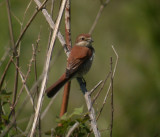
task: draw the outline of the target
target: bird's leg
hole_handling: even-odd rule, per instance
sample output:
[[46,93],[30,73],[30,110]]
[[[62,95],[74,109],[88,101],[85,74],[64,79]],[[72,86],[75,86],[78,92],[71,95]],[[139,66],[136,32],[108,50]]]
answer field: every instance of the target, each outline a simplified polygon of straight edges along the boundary
[[78,81],[81,81],[81,84],[84,84],[86,88],[86,82],[84,78],[82,77],[77,77]]
[[82,77],[81,76],[82,80],[82,81],[86,88],[86,82],[84,78]]

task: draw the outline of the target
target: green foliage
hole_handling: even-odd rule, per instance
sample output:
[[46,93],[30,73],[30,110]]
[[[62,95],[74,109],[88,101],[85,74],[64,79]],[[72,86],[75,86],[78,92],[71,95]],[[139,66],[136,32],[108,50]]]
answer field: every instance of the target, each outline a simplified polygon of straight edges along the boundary
[[11,92],[5,92],[7,91],[3,89],[1,92],[0,97],[1,102],[2,106],[9,103],[10,95],[13,93]]
[[[1,89],[0,100],[0,105],[1,103],[0,108],[0,133],[4,130],[9,122],[9,118],[7,114],[3,113],[2,108],[3,107],[6,105],[10,105],[9,98],[10,100],[10,94],[11,96],[12,92],[7,92],[7,91],[3,89],[2,91]],[[12,135],[12,136],[16,134],[14,133],[16,133],[14,129],[11,129],[10,135],[9,133],[5,136],[8,137],[11,135]]]
[[[57,135],[58,136],[66,136],[66,135],[71,127],[77,122],[79,123],[79,124],[75,130],[73,132],[71,136],[71,137],[80,136],[82,137],[88,135],[86,134],[90,133],[90,131],[87,125],[86,124],[86,123],[89,119],[89,117],[87,113],[84,117],[83,111],[83,107],[79,107],[81,108],[75,108],[73,112],[69,115],[68,116],[66,112],[61,118],[57,118],[57,123],[61,123],[62,126],[57,126],[54,130],[52,134],[55,136]],[[48,135],[51,135],[51,131],[49,131],[44,134]]]

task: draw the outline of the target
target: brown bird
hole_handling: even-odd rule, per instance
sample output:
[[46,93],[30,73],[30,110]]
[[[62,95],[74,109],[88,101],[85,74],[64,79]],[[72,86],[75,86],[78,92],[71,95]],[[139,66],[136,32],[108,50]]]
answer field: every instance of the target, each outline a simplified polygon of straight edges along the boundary
[[52,97],[63,87],[65,83],[71,80],[72,78],[81,77],[88,72],[92,64],[93,59],[94,55],[94,48],[92,47],[92,43],[93,41],[90,34],[80,34],[76,39],[75,45],[73,47],[67,60],[67,64],[66,71],[59,79],[57,82],[56,82],[46,90],[47,95],[48,97]]

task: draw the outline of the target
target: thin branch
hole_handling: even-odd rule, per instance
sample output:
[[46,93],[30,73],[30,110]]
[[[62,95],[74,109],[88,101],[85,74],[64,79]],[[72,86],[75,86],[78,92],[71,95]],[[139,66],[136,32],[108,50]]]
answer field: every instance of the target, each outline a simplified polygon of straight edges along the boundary
[[[33,59],[34,57],[33,61],[34,59],[34,69],[35,79],[35,83],[38,79],[37,72],[37,60],[36,55],[38,47],[38,44],[40,40],[40,34],[39,32],[38,38],[36,42],[35,48],[33,44],[32,46],[33,50],[33,56],[34,54]],[[38,123],[38,127],[37,125],[38,131],[38,136],[41,137],[41,120],[39,115]],[[38,99],[39,94],[38,90],[39,88],[37,84],[36,91],[37,97]]]
[[[113,45],[112,44],[112,48],[117,58],[116,59],[115,65],[114,68],[112,77],[114,78],[115,72],[116,70],[119,57]],[[111,86],[111,81],[110,84],[108,88],[107,92],[105,96],[103,104],[104,102],[105,104],[107,99]]]
[[[4,49],[6,50],[0,60],[0,68],[1,66],[8,56],[9,52],[10,53],[11,50],[12,49],[7,46],[9,48]],[[5,45],[5,47],[6,47],[6,46]]]
[[[34,45],[32,45],[34,58],[33,61],[34,59],[34,69],[35,79],[35,83],[38,79],[37,68],[37,61],[36,56],[38,45],[38,39],[34,48]],[[36,90],[37,96],[38,94],[38,88],[39,88],[37,84]]]
[[22,22],[20,20],[14,13],[14,12],[11,11],[11,14],[20,25],[21,26],[22,26]]
[[[42,120],[47,113],[53,102],[57,95],[57,93],[50,101],[49,103],[43,112],[42,113],[41,118]],[[53,59],[51,64],[50,62],[50,67],[52,67],[55,62],[62,52],[63,50],[64,49],[60,50],[54,58]],[[36,84],[36,83],[35,82],[35,84]],[[32,89],[33,89],[33,88],[32,87]]]
[[[24,88],[24,86],[26,90],[29,97],[30,97],[31,103],[35,111],[33,99],[31,94],[26,84],[26,82],[30,72],[31,72],[31,67],[34,60],[35,62],[35,54],[34,47],[32,44],[33,50],[32,58],[31,58],[28,66],[28,70],[25,76],[24,74],[23,74],[20,69],[19,66],[16,65],[12,59],[12,61],[18,71],[20,76],[22,80],[22,82],[23,84],[21,88],[18,96],[17,99],[14,104],[11,108],[11,113],[10,111],[9,118],[10,116],[13,112],[15,107],[16,107],[17,104],[21,94]],[[39,40],[39,35],[38,38],[37,43]]]
[[85,86],[85,85],[82,80],[82,78],[77,78],[78,83],[79,82],[82,92],[84,93],[85,99],[89,113],[90,118],[91,122],[91,126],[94,133],[95,137],[101,137],[100,133],[97,126],[96,118],[94,109],[92,105],[91,98],[91,97]]
[[[67,82],[64,87],[64,90],[62,102],[61,106],[60,117],[62,117],[67,111],[69,99],[69,95],[70,91],[71,82]],[[61,124],[60,123],[60,125],[61,125]]]
[[12,61],[12,57],[11,57],[7,64],[3,73],[0,80],[0,91],[1,91],[4,80],[8,70],[10,66]]
[[30,128],[32,125],[33,120],[34,116],[33,113],[30,117],[30,119],[27,126],[26,125],[25,133],[28,133]]
[[[8,125],[3,131],[3,132],[0,136],[0,137],[4,137],[9,131],[13,126],[17,117],[21,114],[21,112],[26,104],[28,103],[29,96],[26,96],[24,99],[23,103],[21,103],[21,105],[17,111],[16,116],[15,114],[15,118],[12,119]],[[34,83],[30,91],[30,94],[33,95],[35,91],[36,86],[41,82],[44,76],[44,73],[42,73],[37,81],[37,82]]]
[[27,6],[25,10],[23,18],[22,25],[23,27],[23,23],[26,16],[26,14],[29,8],[30,7],[33,0],[30,0],[30,1]]
[[54,46],[56,38],[56,37],[59,27],[62,17],[63,13],[66,3],[67,0],[63,0],[60,8],[59,13],[55,26],[51,41],[47,56],[46,62],[44,66],[44,77],[42,81],[40,92],[37,104],[35,115],[31,131],[30,137],[33,137],[33,133],[34,134],[37,121],[40,111],[42,104],[43,95],[44,93],[47,80],[47,75],[49,68],[50,61],[51,57],[52,50]]
[[89,34],[92,34],[93,30],[94,30],[97,23],[101,15],[104,8],[109,2],[111,0],[106,0],[104,4],[103,2],[100,7],[96,17],[92,26],[89,32]]
[[72,48],[71,37],[71,9],[70,5],[71,7],[70,0],[67,0],[65,11],[65,29],[66,43],[68,49],[70,52]]
[[11,41],[12,46],[13,50],[13,54],[17,53],[16,52],[15,49],[15,45],[13,33],[12,21],[11,17],[11,13],[10,9],[9,0],[6,0],[7,8],[8,19],[9,25],[9,29]]
[[100,89],[97,93],[93,99],[92,103],[94,104],[96,100],[100,94],[102,90],[103,89],[105,84],[111,73],[112,72],[109,72],[106,77]]
[[[39,6],[38,11],[37,9],[27,23],[25,27],[21,33],[15,45],[16,50],[18,46],[25,33],[32,22],[40,10],[42,9],[45,4],[46,4],[47,0],[44,1],[46,2],[41,3],[43,4]],[[12,61],[12,59],[14,56],[10,58],[4,72],[2,75],[0,82],[0,90],[1,90],[5,77],[9,67]]]
[[[97,121],[98,120],[101,114],[105,104],[106,104],[106,101],[111,87],[111,81],[110,84],[108,88],[107,92],[103,101],[102,107],[101,108],[97,117]],[[114,79],[114,77],[117,67],[119,57],[113,45],[112,44],[112,48],[116,56],[116,62],[115,63],[113,72],[112,76]]]
[[16,100],[14,106],[13,105],[10,113],[12,113],[12,109],[14,109],[17,104],[19,99],[24,87],[25,87],[26,90],[28,95],[30,98],[31,103],[34,107],[33,99],[29,90],[26,84],[27,77],[28,77],[30,72],[31,64],[33,61],[33,59],[30,60],[29,68],[25,77],[24,76],[24,75],[20,69],[16,64],[17,63],[14,63],[13,59],[12,61],[13,63],[18,70],[19,74],[23,84],[20,90],[19,95],[18,95]]
[[[3,132],[0,136],[0,137],[4,137],[9,131],[13,126],[15,123],[16,118],[18,117],[24,108],[24,107],[27,103],[29,98],[27,95],[26,98],[25,98],[23,103],[21,105],[19,109],[15,115],[15,116],[7,126],[3,131]],[[32,92],[33,92],[33,91],[32,90]]]
[[[19,57],[18,57],[15,45],[13,33],[12,21],[10,8],[9,1],[10,0],[6,0],[7,6],[7,12],[8,16],[9,28],[11,41],[13,50],[13,56],[16,56],[16,65],[19,66]],[[12,103],[11,107],[15,105],[14,104],[16,100],[18,85],[18,71],[16,68],[15,73],[15,78],[13,94]],[[15,111],[13,108],[12,113],[13,117],[15,115]]]
[[113,74],[112,66],[113,62],[112,61],[112,56],[111,58],[111,64],[110,62],[111,70],[111,117],[110,130],[110,137],[112,137],[113,121],[114,108],[113,105],[113,76],[112,72]]
[[[34,109],[34,106],[32,96],[31,96],[29,91],[27,87],[24,83],[26,82],[28,75],[30,71],[30,66],[28,72],[26,76],[25,80],[23,78],[23,77],[19,71],[19,55],[17,51],[16,52],[16,48],[14,45],[14,54],[16,57],[16,69],[15,78],[15,82],[13,96],[12,104],[11,109],[12,107],[10,114],[13,114],[13,117],[15,112],[14,107],[15,109],[16,105],[18,102],[21,92],[22,93],[24,86],[30,98],[31,102],[33,106]],[[24,80],[24,82],[22,87],[20,91],[20,93],[17,100],[16,99],[17,94],[18,82],[18,72],[20,75],[20,76],[23,82],[23,80]],[[22,23],[20,21],[21,28],[21,32],[22,30],[22,28],[26,13],[31,4],[31,1],[30,1],[24,13],[24,15]],[[18,44],[19,46],[21,45],[19,44]],[[9,116],[10,118],[10,115]]]
[[66,137],[70,137],[74,130],[79,126],[79,122],[76,122],[69,130],[66,136]]
[[[50,41],[51,43],[51,38],[53,31],[53,29],[51,27],[50,29],[48,41],[48,48],[49,50]],[[53,16],[54,4],[55,0],[52,0],[51,6],[51,10],[50,13],[51,11],[50,15],[51,13],[51,18],[53,18]]]
[[[70,52],[72,47],[71,42],[71,20],[70,16],[71,12],[70,9],[71,11],[70,6],[70,0],[67,0],[65,10],[65,30],[66,42],[67,48]],[[70,91],[71,81],[70,81],[66,83],[64,87],[64,90],[62,102],[60,114],[60,117],[64,115],[67,111],[68,106],[69,98]]]
[[[43,112],[40,117],[41,117],[41,121],[47,113],[55,98],[56,97],[53,97]],[[49,50],[50,41],[51,43],[51,38],[53,30],[50,28],[49,36],[48,41],[48,48]],[[52,0],[51,9],[51,17],[53,17],[53,13],[54,5],[55,0]],[[53,60],[52,62],[54,62]],[[50,66],[51,68],[51,65]]]
[[43,9],[44,6],[48,0],[45,0],[42,4],[41,6],[40,4],[40,6],[34,13],[30,19],[21,33],[15,45],[16,49],[17,48],[20,42],[26,31],[36,16],[39,12],[39,11]]
[[53,103],[53,102],[55,99],[57,95],[57,93],[51,100],[41,115],[41,121],[47,113],[49,109]]
[[93,87],[89,92],[90,95],[92,95],[92,94],[100,85],[103,81],[102,80],[98,82],[98,84]]
[[[54,29],[55,25],[53,21],[51,16],[50,15],[47,11],[46,9],[42,9],[42,12],[46,19],[46,20],[52,29]],[[59,40],[62,45],[62,47],[63,47],[66,54],[68,55],[69,53],[67,52],[69,52],[66,47],[66,44],[64,38],[59,30],[57,34]],[[41,6],[41,2],[38,0],[34,0],[34,1],[39,8]]]

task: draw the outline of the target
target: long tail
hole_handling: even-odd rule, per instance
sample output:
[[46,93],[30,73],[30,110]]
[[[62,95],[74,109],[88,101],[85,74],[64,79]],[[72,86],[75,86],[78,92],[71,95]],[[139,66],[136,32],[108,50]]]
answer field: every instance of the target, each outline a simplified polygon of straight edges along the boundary
[[46,90],[47,96],[50,98],[54,96],[65,84],[67,82],[71,79],[67,77],[66,78],[66,74],[63,74],[58,81],[51,86]]

